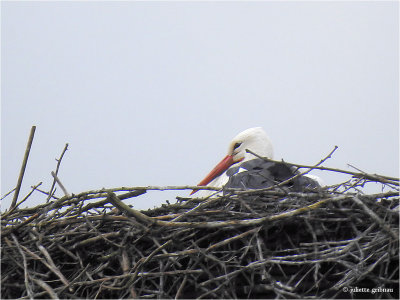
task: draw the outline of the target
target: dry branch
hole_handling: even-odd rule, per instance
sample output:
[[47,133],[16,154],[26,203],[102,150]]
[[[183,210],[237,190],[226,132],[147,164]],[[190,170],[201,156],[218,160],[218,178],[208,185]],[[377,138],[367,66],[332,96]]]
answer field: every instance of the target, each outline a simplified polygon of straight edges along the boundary
[[12,202],[10,206],[10,208],[12,208],[16,205],[21,186],[25,171],[29,155],[33,140],[36,128],[36,126],[32,126],[30,133],[30,134],[25,152],[22,164],[17,183],[15,190],[14,196]]

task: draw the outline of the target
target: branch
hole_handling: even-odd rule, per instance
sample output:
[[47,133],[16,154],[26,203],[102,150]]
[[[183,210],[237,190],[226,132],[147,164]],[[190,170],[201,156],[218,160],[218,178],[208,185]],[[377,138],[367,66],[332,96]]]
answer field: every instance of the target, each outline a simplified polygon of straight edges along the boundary
[[207,222],[177,222],[157,220],[157,219],[147,216],[123,203],[114,193],[109,193],[108,195],[109,202],[114,205],[123,212],[138,219],[147,224],[170,227],[204,228],[217,228],[230,226],[235,227],[253,226],[262,224],[266,222],[281,219],[303,213],[312,209],[314,209],[325,203],[332,201],[339,201],[351,198],[353,197],[349,195],[343,195],[336,197],[329,197],[307,206],[275,215],[262,217],[260,218],[244,220],[215,221]]
[[393,184],[398,186],[399,178],[375,174],[369,174],[362,172],[363,173],[349,171],[335,168],[326,167],[318,166],[326,160],[331,157],[337,146],[335,147],[328,156],[323,159],[317,164],[313,166],[301,164],[297,164],[288,162],[275,160],[263,157],[255,153],[250,150],[246,149],[246,152],[250,153],[258,158],[262,159],[269,162],[280,163],[284,163],[290,166],[294,166],[300,168],[305,168],[330,171],[347,174],[351,175],[355,177],[369,179],[375,181],[379,181],[384,183]]
[[143,222],[148,223],[153,223],[157,222],[157,221],[136,210],[132,208],[131,208],[120,200],[115,193],[109,192],[107,197],[108,201],[116,207],[122,212],[126,212],[129,215],[134,217]]
[[10,206],[10,208],[12,208],[16,205],[21,186],[28,159],[33,140],[36,128],[36,126],[32,126],[30,134],[25,152],[24,157],[21,168],[14,195],[14,197]]

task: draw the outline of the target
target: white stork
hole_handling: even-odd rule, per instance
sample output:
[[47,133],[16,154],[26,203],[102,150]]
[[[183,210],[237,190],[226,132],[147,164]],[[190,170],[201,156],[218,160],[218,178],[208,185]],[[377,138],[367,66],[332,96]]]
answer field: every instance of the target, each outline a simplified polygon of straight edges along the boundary
[[[271,142],[265,131],[260,127],[254,128],[250,128],[238,134],[229,144],[228,153],[197,186],[208,186],[221,188],[225,186],[249,189],[252,188],[263,188],[268,187],[285,180],[295,175],[296,170],[283,163],[268,162],[257,158],[253,154],[246,152],[246,148],[262,157],[273,159],[273,147]],[[294,181],[294,186],[297,190],[301,187],[308,187],[315,188],[322,185],[318,177],[311,175],[307,176],[300,176],[299,179]],[[205,197],[215,193],[215,191],[201,190],[196,197]],[[191,195],[197,192],[197,190],[192,190]]]

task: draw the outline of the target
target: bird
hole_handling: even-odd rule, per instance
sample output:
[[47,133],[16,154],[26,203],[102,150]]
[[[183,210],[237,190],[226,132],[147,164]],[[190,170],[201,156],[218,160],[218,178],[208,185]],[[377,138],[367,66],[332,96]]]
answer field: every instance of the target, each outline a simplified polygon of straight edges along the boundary
[[[292,177],[299,173],[296,168],[283,162],[269,161],[273,159],[274,153],[272,142],[265,131],[260,127],[253,127],[245,130],[236,135],[229,144],[228,153],[197,186],[207,186],[219,188],[224,188],[257,189],[271,187]],[[322,182],[317,176],[311,175],[304,175],[296,177],[284,187],[296,191],[301,191],[306,188],[310,188],[314,189],[322,186]],[[191,191],[191,196],[197,192],[196,198],[207,197],[215,194],[215,191],[205,190],[199,191],[195,189]],[[245,150],[249,150],[260,157],[257,157]]]

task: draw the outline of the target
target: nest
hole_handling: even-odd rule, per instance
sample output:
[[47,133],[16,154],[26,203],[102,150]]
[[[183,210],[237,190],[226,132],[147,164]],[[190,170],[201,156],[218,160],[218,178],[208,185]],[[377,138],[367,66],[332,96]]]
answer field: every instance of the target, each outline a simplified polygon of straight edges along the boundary
[[[330,188],[293,193],[288,189],[278,186],[262,190],[229,190],[223,196],[206,199],[180,198],[178,202],[145,211],[137,211],[123,202],[127,198],[138,197],[150,189],[163,189],[148,187],[121,188],[93,191],[56,198],[32,208],[12,208],[2,214],[2,241],[1,282],[2,298],[88,298],[92,299],[153,298],[399,298],[399,211],[398,182],[367,175]],[[386,187],[384,193],[366,195],[359,190],[366,181],[377,181]]]
[[[216,196],[204,199],[178,198],[178,202],[145,211],[138,211],[125,204],[123,200],[140,196],[150,190],[208,189],[217,190],[209,187],[141,187],[106,189],[69,195],[57,175],[67,144],[57,162],[53,183],[48,193],[39,189],[40,184],[34,186],[29,194],[17,203],[18,196],[35,130],[33,125],[10,209],[1,214],[1,272],[1,290],[3,299],[50,298],[120,299],[127,298],[370,298],[399,298],[399,209],[398,178],[319,167],[337,148],[315,166],[288,165],[309,170],[267,188],[256,190],[225,189]],[[293,190],[293,181],[312,169],[317,169],[351,174],[353,178],[336,186],[300,191]],[[18,208],[36,190],[46,194],[42,204],[35,207]],[[361,189],[368,181],[382,184],[382,194],[364,194]],[[66,195],[59,198],[54,195],[56,182]]]

